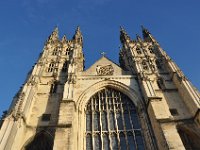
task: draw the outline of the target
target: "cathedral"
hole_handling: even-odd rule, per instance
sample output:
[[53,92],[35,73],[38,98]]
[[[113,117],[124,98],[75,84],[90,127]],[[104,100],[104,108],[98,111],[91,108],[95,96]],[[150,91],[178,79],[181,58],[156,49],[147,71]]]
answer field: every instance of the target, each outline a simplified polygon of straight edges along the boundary
[[108,58],[104,55],[86,70],[84,64],[85,60],[83,52],[83,36],[78,26],[72,39],[67,39],[65,35],[59,40],[58,28],[55,28],[46,41],[43,50],[36,63],[28,74],[25,82],[18,92],[14,97],[9,109],[4,114],[1,119],[0,130],[0,150],[170,150],[200,150],[200,95],[198,90],[193,86],[173,60],[169,57],[149,31],[146,28],[142,27],[143,38],[137,35],[134,41],[121,26],[120,35],[121,47],[119,51],[119,65]]

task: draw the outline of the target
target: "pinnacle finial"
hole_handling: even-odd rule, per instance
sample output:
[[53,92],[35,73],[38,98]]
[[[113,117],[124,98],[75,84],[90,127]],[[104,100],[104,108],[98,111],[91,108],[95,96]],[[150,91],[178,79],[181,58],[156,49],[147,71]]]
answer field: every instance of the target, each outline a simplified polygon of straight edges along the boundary
[[58,27],[56,26],[50,36],[48,37],[47,42],[52,41],[54,41],[59,40],[58,31]]
[[146,34],[150,34],[150,33],[147,28],[145,28],[142,24],[141,26],[143,34],[146,33]]
[[77,31],[80,31],[80,26],[78,24],[77,28]]
[[141,42],[142,40],[142,39],[137,33],[136,36],[137,41]]
[[124,31],[124,29],[121,25],[120,27],[120,31]]
[[129,36],[126,32],[122,26],[120,26],[120,39],[122,43],[127,42],[131,41],[130,40],[130,37]]
[[62,39],[62,42],[66,42],[67,40],[67,38],[65,34]]
[[82,43],[83,39],[82,32],[81,34],[80,26],[77,26],[75,33],[75,35],[73,37],[74,40],[79,43]]
[[59,34],[58,26],[56,26],[53,31],[52,34],[53,39],[54,38],[58,38],[58,32]]
[[145,29],[143,25],[141,25],[142,30],[144,30]]
[[141,26],[144,40],[146,41],[150,41],[156,43],[158,43],[156,40],[151,34],[148,30],[149,29],[147,29],[143,26]]
[[80,26],[77,26],[75,33],[76,34],[81,34]]
[[54,31],[55,32],[59,33],[58,32],[58,26],[56,24]]

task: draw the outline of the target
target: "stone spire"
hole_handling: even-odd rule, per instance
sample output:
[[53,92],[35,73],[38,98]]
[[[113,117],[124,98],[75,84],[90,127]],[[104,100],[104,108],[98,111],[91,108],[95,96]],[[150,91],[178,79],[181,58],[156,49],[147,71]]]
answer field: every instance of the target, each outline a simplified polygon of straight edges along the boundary
[[83,37],[79,26],[78,26],[75,32],[75,36],[74,34],[73,39],[76,43],[82,44],[83,40]]
[[130,38],[128,34],[126,32],[123,27],[120,26],[120,39],[122,43],[125,43],[128,42],[126,43],[130,42]]
[[147,41],[155,43],[157,43],[157,41],[155,39],[148,30],[149,29],[147,29],[143,26],[141,26],[144,40]]
[[57,25],[56,27],[50,36],[53,40],[57,40],[59,37],[58,33],[59,33]]
[[66,35],[64,35],[61,41],[63,42],[61,43],[66,43],[67,42],[67,38]]
[[59,30],[58,32],[58,28],[57,25],[51,34],[48,38],[47,42],[51,42],[54,41],[54,42],[58,40],[59,40],[59,34],[58,36]]
[[141,26],[142,30],[143,37],[145,41],[154,42],[152,43],[157,43],[156,39],[152,36],[148,29],[147,29],[143,26]]
[[142,42],[142,38],[137,34],[136,33],[136,38],[138,42]]

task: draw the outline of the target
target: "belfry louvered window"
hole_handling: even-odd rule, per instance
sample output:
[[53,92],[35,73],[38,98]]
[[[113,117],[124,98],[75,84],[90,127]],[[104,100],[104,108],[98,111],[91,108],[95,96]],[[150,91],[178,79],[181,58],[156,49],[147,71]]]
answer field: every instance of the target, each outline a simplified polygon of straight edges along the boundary
[[137,114],[136,109],[133,103],[127,96],[120,92],[110,88],[105,88],[94,95],[90,99],[86,107],[85,116],[86,114],[86,131],[85,136],[86,146],[86,150],[143,150],[144,148],[143,137],[142,139],[141,129],[138,118]]

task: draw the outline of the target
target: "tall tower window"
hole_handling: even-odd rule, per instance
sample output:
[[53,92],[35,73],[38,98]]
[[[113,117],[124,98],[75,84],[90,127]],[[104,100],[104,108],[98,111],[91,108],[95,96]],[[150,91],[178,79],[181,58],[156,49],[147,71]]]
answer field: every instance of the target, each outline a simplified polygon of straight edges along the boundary
[[51,62],[53,63],[50,63],[48,68],[47,71],[48,72],[53,72],[55,67],[55,63]]
[[162,65],[162,61],[157,59],[155,62],[158,69],[162,70],[163,69]]
[[50,93],[56,93],[58,85],[57,81],[56,83],[55,81],[52,85],[51,83]]
[[68,66],[69,65],[67,61],[65,61],[62,68],[62,72],[67,72]]
[[67,55],[68,57],[70,50],[68,47],[65,51],[65,55]]
[[144,70],[148,70],[148,66],[146,61],[144,59],[142,62],[142,67]]
[[86,143],[86,150],[93,150],[91,149],[100,150],[102,149],[107,150],[111,149],[114,150],[122,149],[121,150],[129,149],[131,150],[140,149],[140,150],[144,149],[144,145],[139,122],[138,117],[135,106],[131,100],[127,96],[120,92],[110,88],[106,88],[97,93],[91,97],[86,107],[85,116],[86,114],[86,131],[85,135]]
[[137,54],[142,54],[141,49],[142,48],[137,47],[136,50]]
[[148,49],[150,53],[153,53],[153,47],[151,46],[149,46]]
[[58,55],[58,50],[59,49],[55,48],[52,53],[52,55]]

